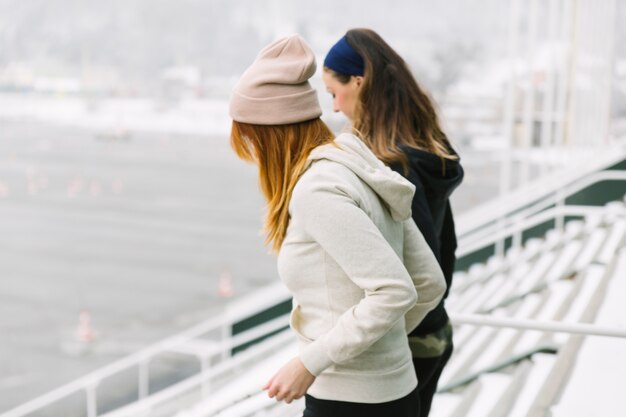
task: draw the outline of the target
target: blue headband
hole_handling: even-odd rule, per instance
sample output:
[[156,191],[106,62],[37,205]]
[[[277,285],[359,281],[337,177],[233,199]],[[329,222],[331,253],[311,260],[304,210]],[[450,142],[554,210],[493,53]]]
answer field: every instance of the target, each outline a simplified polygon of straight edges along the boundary
[[338,73],[346,75],[351,75],[364,76],[364,63],[362,58],[349,44],[344,36],[332,47],[326,56],[324,62],[324,66]]

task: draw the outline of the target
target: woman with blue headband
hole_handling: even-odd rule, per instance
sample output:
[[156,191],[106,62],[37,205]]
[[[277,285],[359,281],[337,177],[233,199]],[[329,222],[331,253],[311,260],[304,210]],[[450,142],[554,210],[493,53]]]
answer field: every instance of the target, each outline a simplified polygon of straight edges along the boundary
[[[417,187],[412,204],[412,217],[438,260],[449,288],[452,282],[457,244],[453,217],[449,201],[450,194],[462,181],[463,171],[457,155],[440,126],[432,101],[417,83],[403,59],[374,31],[367,29],[351,29],[332,47],[325,58],[323,77],[327,90],[333,97],[333,110],[344,114],[350,119],[353,131],[373,152],[379,159],[404,176]],[[428,416],[439,377],[453,350],[451,326],[442,300],[408,336],[418,383],[420,417]]]

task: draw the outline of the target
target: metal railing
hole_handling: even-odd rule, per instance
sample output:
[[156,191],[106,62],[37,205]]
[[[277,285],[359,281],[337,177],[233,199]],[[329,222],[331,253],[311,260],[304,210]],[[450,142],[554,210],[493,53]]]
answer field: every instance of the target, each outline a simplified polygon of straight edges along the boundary
[[619,338],[626,338],[626,329],[615,328],[584,323],[569,323],[557,321],[547,321],[500,317],[490,316],[479,314],[450,314],[450,320],[455,325],[469,325],[516,329],[521,330],[535,330],[556,333],[563,333],[590,336],[599,336]]
[[[293,333],[286,331],[282,331],[263,342],[259,343],[254,349],[249,349],[236,355],[231,358],[212,367],[204,373],[199,374],[180,382],[154,394],[144,400],[133,403],[103,415],[107,417],[133,417],[146,414],[164,404],[200,388],[202,389],[202,398],[207,398],[210,394],[211,381],[234,369],[252,365],[294,340]],[[283,316],[274,321],[273,329],[287,330],[288,322],[288,317]],[[242,391],[238,393],[242,399],[254,394],[251,392]],[[220,407],[215,407],[218,412],[233,404],[228,403]],[[239,341],[251,340],[248,336]],[[257,388],[254,393],[259,392]]]
[[[570,206],[562,205],[547,209],[527,218],[521,219],[517,222],[493,232],[470,243],[466,243],[462,244],[457,252],[457,257],[462,257],[489,246],[493,245],[510,237],[512,238],[512,247],[521,247],[523,243],[522,240],[522,234],[529,229],[536,226],[551,220],[555,221],[557,230],[563,231],[565,217],[569,216],[576,217],[585,217],[595,215],[601,215],[607,211],[602,207],[580,206]],[[504,252],[496,253],[496,255],[503,256]]]
[[[98,387],[106,380],[125,371],[137,368],[138,376],[138,403],[152,404],[165,401],[197,386],[201,387],[203,396],[207,396],[209,392],[210,380],[220,368],[215,366],[209,367],[212,360],[218,364],[227,362],[234,348],[256,342],[268,335],[272,335],[288,327],[288,315],[281,316],[233,336],[231,334],[233,324],[245,317],[250,313],[244,310],[243,314],[227,315],[203,322],[183,332],[126,357],[10,410],[0,415],[0,417],[23,417],[51,406],[73,395],[84,392],[86,400],[86,417],[98,417]],[[149,396],[149,373],[148,368],[152,359],[156,356],[168,352],[174,352],[196,356],[201,364],[201,370],[197,377],[188,379],[171,387]],[[214,331],[221,333],[222,337],[216,341],[207,341],[196,338]],[[286,290],[275,288],[274,294],[285,298]],[[192,348],[184,348],[191,342]]]
[[[470,252],[467,248],[473,246],[475,242],[489,237],[495,233],[501,234],[502,230],[507,228],[514,224],[522,222],[529,217],[541,212],[551,206],[560,207],[564,207],[566,199],[589,187],[605,181],[622,181],[626,182],[626,171],[620,170],[607,170],[593,173],[577,180],[572,181],[566,187],[546,191],[544,196],[535,201],[532,205],[522,209],[516,208],[511,208],[500,216],[485,216],[488,220],[481,220],[476,224],[471,226],[466,230],[459,234],[460,257]],[[501,254],[503,249],[503,239],[492,242],[501,245],[496,245],[498,254]]]
[[[570,323],[554,321],[527,320],[487,316],[482,314],[450,314],[450,319],[454,325],[470,325],[509,328],[521,330],[536,330],[557,333],[580,334],[590,336],[600,336],[626,338],[626,330],[599,326],[583,323]],[[562,206],[546,210],[526,219],[522,223],[512,225],[500,233],[511,235],[522,231],[546,220],[561,216],[574,216],[585,217],[605,213],[606,209],[602,207],[574,206]],[[493,372],[496,367],[501,368],[512,364],[511,360],[520,361],[535,353],[542,352],[557,353],[557,347],[551,346],[526,352],[526,357],[515,357],[504,363],[495,364],[482,372]],[[223,411],[228,407],[224,406],[208,406],[196,415],[202,416],[210,415],[214,412]],[[481,375],[468,375],[464,380],[453,381],[453,384],[467,384]],[[487,245],[503,236],[496,235],[475,244],[477,245]],[[243,392],[238,393],[241,402],[258,392]],[[124,417],[130,414],[115,414],[110,417]]]
[[[97,370],[85,376],[25,403],[4,413],[0,417],[22,417],[46,407],[74,394],[82,391],[86,394],[87,417],[97,417],[97,397],[96,390],[99,384],[104,380],[123,371],[138,367],[140,376],[145,373],[142,367],[148,365],[150,359],[156,355],[180,345],[188,340],[206,333],[226,324],[220,319],[213,319],[197,325],[186,331],[117,361],[103,368]],[[140,387],[139,392],[146,392],[146,387]],[[140,377],[139,382],[144,380]]]

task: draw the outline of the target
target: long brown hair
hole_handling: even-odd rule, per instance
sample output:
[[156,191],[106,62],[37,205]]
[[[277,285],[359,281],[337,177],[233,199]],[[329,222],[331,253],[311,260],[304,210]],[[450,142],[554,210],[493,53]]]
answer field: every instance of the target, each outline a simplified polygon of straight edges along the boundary
[[[360,55],[364,62],[363,85],[360,90],[352,122],[352,128],[380,159],[388,164],[400,162],[406,171],[408,167],[408,162],[401,145],[430,152],[442,158],[442,162],[458,158],[451,148],[446,136],[441,127],[433,103],[426,93],[419,86],[405,62],[377,33],[369,29],[351,29],[346,34],[346,39],[350,46]],[[350,74],[340,74],[325,67],[341,84],[346,84],[350,79]]]
[[284,240],[289,220],[288,208],[293,190],[298,180],[307,167],[307,158],[314,147],[334,141],[334,135],[322,120],[318,118],[308,121],[282,125],[260,125],[250,124],[233,121],[231,133],[231,147],[241,159],[258,164],[260,188],[268,204],[264,228],[266,235],[266,244],[271,244],[273,252],[278,252]]

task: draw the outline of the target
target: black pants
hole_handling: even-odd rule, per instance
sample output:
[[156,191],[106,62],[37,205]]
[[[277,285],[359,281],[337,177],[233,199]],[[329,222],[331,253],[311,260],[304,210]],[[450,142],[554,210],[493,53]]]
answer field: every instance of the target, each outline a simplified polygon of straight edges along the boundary
[[427,417],[429,413],[434,395],[437,388],[437,384],[443,369],[450,358],[453,351],[453,346],[451,342],[442,355],[437,357],[429,358],[413,358],[413,362],[418,380],[418,390],[420,409],[419,417]]
[[419,417],[419,397],[416,389],[408,395],[400,399],[389,402],[372,404],[364,403],[358,403],[318,399],[309,395],[305,395],[305,409],[302,417]]

